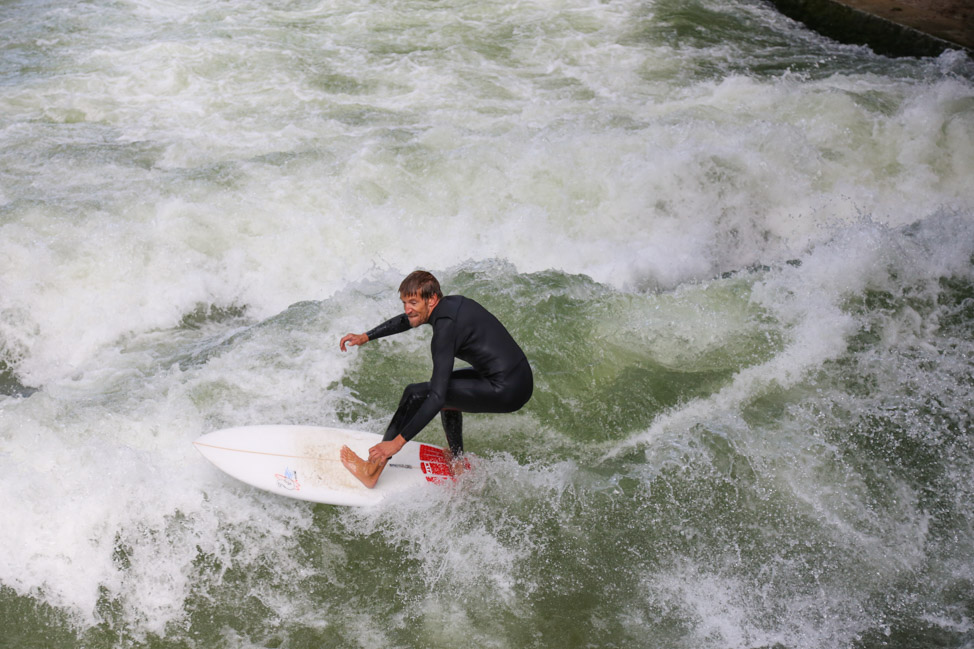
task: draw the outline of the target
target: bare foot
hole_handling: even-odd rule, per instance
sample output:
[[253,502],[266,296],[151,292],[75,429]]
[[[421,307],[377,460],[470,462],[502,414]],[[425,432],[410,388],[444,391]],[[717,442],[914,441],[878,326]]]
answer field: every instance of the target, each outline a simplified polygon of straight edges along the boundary
[[460,476],[464,471],[470,468],[470,462],[461,454],[454,456],[449,449],[444,449],[444,458],[450,468],[451,472],[454,477]]
[[342,447],[340,455],[343,464],[350,473],[358,479],[368,488],[373,488],[377,481],[388,460],[380,462],[373,462],[362,459],[356,454],[347,445]]

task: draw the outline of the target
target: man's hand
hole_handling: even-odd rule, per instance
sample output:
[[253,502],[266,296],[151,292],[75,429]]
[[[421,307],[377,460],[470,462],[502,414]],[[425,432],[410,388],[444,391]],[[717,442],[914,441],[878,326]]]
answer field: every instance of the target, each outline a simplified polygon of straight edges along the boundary
[[383,462],[389,459],[405,445],[406,441],[401,435],[397,435],[393,440],[381,442],[369,449],[369,461],[377,463]]
[[343,337],[340,342],[340,348],[342,352],[347,351],[346,345],[359,346],[364,344],[370,340],[366,334],[354,334],[350,333]]

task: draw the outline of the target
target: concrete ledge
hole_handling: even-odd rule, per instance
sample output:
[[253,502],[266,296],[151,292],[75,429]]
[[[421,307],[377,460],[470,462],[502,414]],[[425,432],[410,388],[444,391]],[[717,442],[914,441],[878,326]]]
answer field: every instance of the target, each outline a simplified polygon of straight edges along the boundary
[[770,0],[782,13],[805,24],[819,33],[844,43],[868,45],[877,53],[892,56],[937,56],[948,49],[961,50],[974,58],[974,4],[963,0]]

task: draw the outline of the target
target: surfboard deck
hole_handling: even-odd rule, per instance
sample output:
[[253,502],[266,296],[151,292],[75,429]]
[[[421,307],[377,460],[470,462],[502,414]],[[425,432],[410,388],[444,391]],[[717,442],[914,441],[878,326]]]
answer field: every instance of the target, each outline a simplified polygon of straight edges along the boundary
[[198,451],[218,468],[233,477],[252,486],[287,497],[319,503],[350,506],[364,506],[375,505],[391,494],[422,486],[441,483],[453,477],[443,448],[411,440],[390,460],[375,487],[370,490],[349,473],[340,460],[340,447],[347,445],[362,458],[368,457],[368,448],[381,441],[381,434],[313,426],[287,425],[257,425],[223,429],[205,434],[193,442]]

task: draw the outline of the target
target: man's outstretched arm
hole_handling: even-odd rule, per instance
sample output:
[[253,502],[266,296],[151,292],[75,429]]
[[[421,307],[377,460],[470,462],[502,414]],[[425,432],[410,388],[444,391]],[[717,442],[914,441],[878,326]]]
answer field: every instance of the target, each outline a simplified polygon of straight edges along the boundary
[[363,334],[348,334],[341,339],[340,344],[341,351],[347,351],[346,345],[359,346],[371,340],[408,331],[411,327],[405,314],[401,314],[392,318]]

